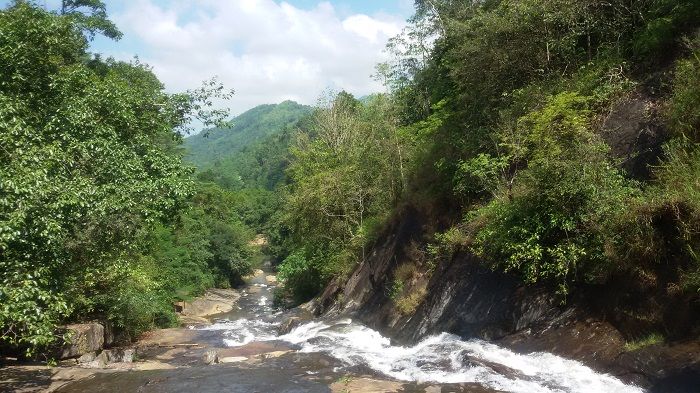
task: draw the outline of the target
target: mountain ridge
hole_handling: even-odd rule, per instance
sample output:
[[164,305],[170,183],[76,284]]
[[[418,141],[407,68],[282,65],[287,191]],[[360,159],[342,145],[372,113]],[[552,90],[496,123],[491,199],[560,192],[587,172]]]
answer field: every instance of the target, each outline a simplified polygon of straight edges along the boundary
[[231,128],[216,128],[205,130],[198,134],[185,138],[184,145],[186,153],[184,159],[195,166],[200,170],[210,166],[221,159],[225,159],[266,138],[280,133],[297,122],[312,111],[312,107],[288,100],[277,104],[265,104],[254,107],[233,118]]

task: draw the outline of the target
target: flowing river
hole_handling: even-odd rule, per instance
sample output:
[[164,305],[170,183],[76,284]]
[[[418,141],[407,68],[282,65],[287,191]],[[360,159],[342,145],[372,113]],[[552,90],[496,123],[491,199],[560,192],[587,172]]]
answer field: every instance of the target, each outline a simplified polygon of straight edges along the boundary
[[[273,308],[271,302],[274,285],[268,285],[263,275],[258,275],[244,287],[236,311],[218,316],[210,326],[195,328],[210,345],[221,348],[219,356],[224,363],[216,366],[196,366],[169,370],[121,373],[117,382],[112,375],[100,375],[88,381],[67,386],[62,392],[89,392],[115,391],[166,392],[359,392],[363,391],[438,392],[516,392],[541,393],[558,392],[636,393],[644,390],[623,383],[614,377],[598,373],[578,362],[545,353],[519,354],[481,340],[463,340],[457,336],[445,333],[428,337],[412,346],[397,346],[378,332],[350,319],[316,319],[300,325],[285,334],[279,335],[280,326],[289,314]],[[247,361],[257,352],[263,352],[253,361]]]

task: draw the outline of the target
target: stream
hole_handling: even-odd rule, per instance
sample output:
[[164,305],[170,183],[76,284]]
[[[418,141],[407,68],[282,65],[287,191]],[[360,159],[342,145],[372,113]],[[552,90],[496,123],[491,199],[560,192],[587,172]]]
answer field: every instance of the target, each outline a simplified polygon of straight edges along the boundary
[[263,273],[251,279],[241,291],[241,297],[233,312],[216,316],[210,326],[194,328],[208,346],[218,348],[221,364],[209,366],[199,364],[168,370],[138,371],[114,374],[100,374],[86,381],[79,381],[59,391],[68,393],[121,391],[160,392],[378,392],[390,391],[411,392],[492,392],[564,393],[583,392],[638,393],[644,390],[623,383],[614,377],[598,373],[578,362],[545,353],[520,354],[481,340],[464,340],[457,336],[445,333],[428,337],[412,346],[394,345],[390,339],[352,319],[317,319],[301,324],[285,334],[278,334],[281,324],[290,317],[290,312],[277,310],[272,306],[274,285],[267,282]]

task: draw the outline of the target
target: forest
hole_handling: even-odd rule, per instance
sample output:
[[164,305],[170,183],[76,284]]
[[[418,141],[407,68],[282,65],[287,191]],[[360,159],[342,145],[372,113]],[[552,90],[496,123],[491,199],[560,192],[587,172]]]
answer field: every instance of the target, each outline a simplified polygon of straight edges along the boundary
[[[225,98],[231,93],[213,79],[196,90],[170,95],[146,63],[116,61],[87,51],[95,33],[118,39],[120,34],[97,2],[72,1],[62,12],[46,11],[32,2],[18,1],[0,12],[0,343],[36,353],[58,340],[56,326],[80,320],[109,320],[132,339],[150,328],[176,325],[172,302],[195,296],[212,287],[235,287],[263,256],[249,244],[256,234],[264,234],[270,243],[262,250],[274,260],[282,286],[275,301],[281,306],[295,306],[316,297],[333,279],[342,281],[365,259],[381,232],[411,205],[447,218],[420,251],[423,263],[396,273],[389,292],[399,309],[410,312],[425,294],[403,294],[402,287],[415,269],[429,275],[438,263],[458,252],[470,252],[492,270],[513,273],[527,285],[543,285],[564,304],[584,288],[622,280],[689,304],[700,301],[700,6],[699,0],[418,0],[408,26],[387,45],[392,60],[377,65],[375,75],[386,91],[359,99],[344,91],[328,91],[313,108],[290,102],[259,107],[228,122],[229,114],[211,107],[211,97]],[[627,136],[620,120],[636,116],[647,134]],[[188,124],[196,118],[208,127],[204,134],[188,136]]]

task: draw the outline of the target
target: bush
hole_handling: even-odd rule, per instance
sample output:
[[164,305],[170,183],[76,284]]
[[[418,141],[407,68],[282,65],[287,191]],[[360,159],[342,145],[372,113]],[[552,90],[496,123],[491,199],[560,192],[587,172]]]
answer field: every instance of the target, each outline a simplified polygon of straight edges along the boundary
[[314,266],[312,261],[307,258],[304,250],[298,250],[286,258],[278,268],[278,276],[283,282],[284,287],[286,291],[292,298],[295,303],[300,304],[310,299],[317,294],[322,287],[321,278],[318,269]]
[[673,93],[670,104],[669,115],[674,131],[679,134],[684,135],[696,141],[700,141],[700,48],[700,37],[698,37],[693,45],[697,49],[690,58],[678,62],[675,72],[675,77],[673,85]]
[[427,295],[427,285],[423,285],[419,287],[410,291],[410,293],[407,293],[402,296],[398,297],[395,301],[396,307],[400,314],[405,316],[414,313],[423,301]]
[[627,214],[621,215],[626,220],[619,220],[618,227],[625,236],[624,242],[618,251],[621,259],[632,259],[642,268],[650,270],[664,269],[666,278],[671,278],[685,293],[696,294],[700,293],[700,260],[698,256],[700,252],[700,145],[681,138],[670,141],[664,147],[664,161],[654,169],[655,181],[636,202]]
[[509,187],[501,188],[495,199],[471,215],[472,222],[481,225],[472,228],[475,235],[473,247],[476,253],[490,260],[496,267],[519,272],[528,283],[544,281],[555,283],[560,294],[567,294],[570,282],[585,280],[589,281],[604,278],[614,267],[605,253],[605,244],[615,240],[615,236],[605,229],[605,224],[614,213],[624,208],[625,201],[637,191],[607,159],[607,146],[588,130],[589,114],[586,108],[586,99],[571,93],[563,93],[551,98],[544,107],[521,118],[518,127],[520,144],[512,148],[513,155],[526,163],[526,168],[514,173]]
[[129,338],[136,339],[143,332],[156,328],[177,327],[178,319],[173,307],[171,294],[158,288],[156,283],[144,281],[143,278],[132,276],[126,278],[120,285],[115,287],[113,292],[98,295],[95,297],[96,307],[104,309],[104,315],[121,331],[127,334]]

